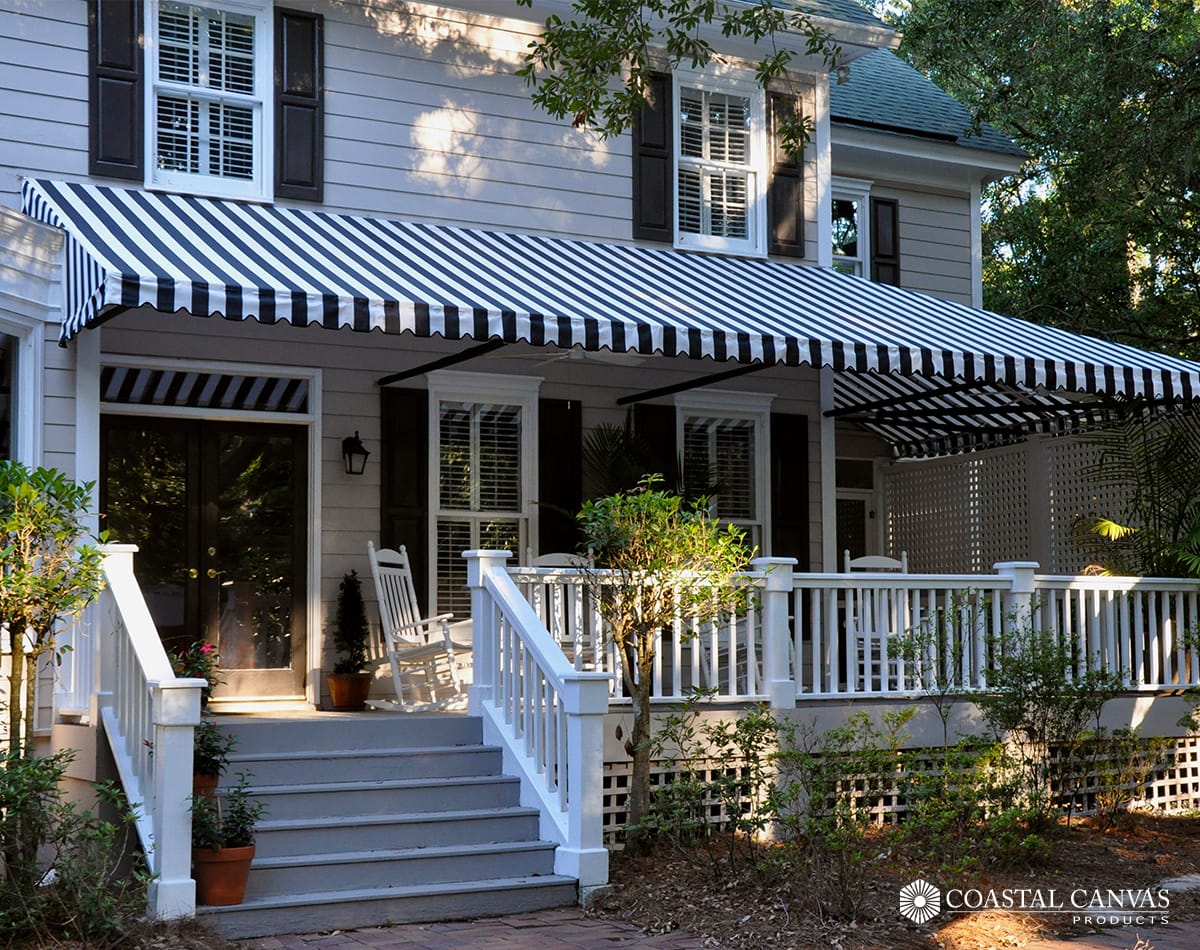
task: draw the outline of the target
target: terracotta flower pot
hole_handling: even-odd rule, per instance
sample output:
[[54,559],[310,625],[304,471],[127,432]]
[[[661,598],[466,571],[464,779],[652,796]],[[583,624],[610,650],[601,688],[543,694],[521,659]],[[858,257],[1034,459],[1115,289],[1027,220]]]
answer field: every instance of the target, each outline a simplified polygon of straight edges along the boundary
[[196,882],[197,902],[204,905],[223,906],[240,904],[244,899],[251,863],[255,853],[255,844],[246,847],[226,848],[216,850],[193,848],[193,875]]
[[213,775],[193,774],[193,800],[202,797],[211,801],[214,797],[219,780],[219,776]]
[[364,709],[373,677],[368,673],[354,673],[352,674],[328,674],[326,679],[330,697],[330,707],[336,711],[356,711]]

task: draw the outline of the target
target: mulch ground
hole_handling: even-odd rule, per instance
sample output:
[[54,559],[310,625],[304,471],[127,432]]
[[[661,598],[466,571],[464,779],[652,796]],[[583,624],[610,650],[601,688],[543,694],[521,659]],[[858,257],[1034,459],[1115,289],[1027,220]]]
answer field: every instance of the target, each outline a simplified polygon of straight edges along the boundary
[[[865,950],[869,948],[971,950],[1026,946],[1044,938],[1087,933],[1095,928],[1072,922],[1071,916],[984,911],[947,918],[945,914],[921,927],[898,915],[898,890],[918,876],[940,885],[991,888],[1054,888],[1063,895],[1075,888],[1152,888],[1165,879],[1200,874],[1200,818],[1128,815],[1115,827],[1103,829],[1079,822],[1054,836],[1049,860],[1033,868],[982,873],[956,881],[939,881],[936,869],[912,867],[890,853],[885,839],[864,853],[841,896],[858,906],[852,915],[838,914],[831,908],[827,883],[793,873],[764,874],[748,866],[731,873],[719,840],[717,851],[662,849],[641,859],[614,854],[611,877],[613,888],[589,913],[631,923],[652,934],[682,929],[699,938],[708,946],[736,950],[763,948]],[[1200,920],[1200,890],[1170,896],[1170,920]]]

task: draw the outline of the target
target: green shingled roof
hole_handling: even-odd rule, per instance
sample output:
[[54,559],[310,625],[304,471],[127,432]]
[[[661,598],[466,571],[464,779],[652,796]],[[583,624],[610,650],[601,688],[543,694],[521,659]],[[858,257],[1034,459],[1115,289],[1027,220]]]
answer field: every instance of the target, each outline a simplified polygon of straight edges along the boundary
[[972,117],[969,110],[889,50],[878,50],[850,64],[850,82],[838,86],[831,78],[830,101],[832,122],[860,126],[942,140],[966,147],[1023,157],[1026,152],[993,127],[985,124],[978,133],[971,133]]
[[823,17],[857,25],[878,27],[887,26],[856,0],[789,0],[773,0],[774,4],[780,6],[793,6],[806,14]]

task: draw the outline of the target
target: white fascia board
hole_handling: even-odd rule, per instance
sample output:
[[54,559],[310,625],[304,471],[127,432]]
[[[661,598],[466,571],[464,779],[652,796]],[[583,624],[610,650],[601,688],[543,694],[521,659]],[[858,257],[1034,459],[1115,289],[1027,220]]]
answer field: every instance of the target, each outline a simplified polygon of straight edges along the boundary
[[[810,20],[814,25],[830,33],[841,47],[844,62],[849,63],[881,48],[896,49],[902,38],[897,32],[883,25],[875,26],[849,23],[831,18],[812,16]],[[568,22],[578,17],[569,0],[534,0],[530,7],[520,6],[513,0],[452,0],[447,7],[499,18],[543,25],[549,16],[557,16]],[[723,37],[718,15],[717,21],[699,30],[700,36],[721,53],[756,61],[762,58],[762,51],[749,39]],[[806,54],[807,38],[803,34],[783,32],[775,38],[776,46],[798,54],[792,68],[799,72],[828,72],[828,65],[819,57]],[[747,8],[757,5],[749,0],[726,0],[730,8]]]
[[901,133],[851,127],[835,121],[831,122],[834,174],[858,175],[846,169],[871,168],[901,171],[905,180],[931,185],[945,181],[948,173],[959,175],[964,183],[989,181],[1017,173],[1024,161],[1021,157],[911,136]]

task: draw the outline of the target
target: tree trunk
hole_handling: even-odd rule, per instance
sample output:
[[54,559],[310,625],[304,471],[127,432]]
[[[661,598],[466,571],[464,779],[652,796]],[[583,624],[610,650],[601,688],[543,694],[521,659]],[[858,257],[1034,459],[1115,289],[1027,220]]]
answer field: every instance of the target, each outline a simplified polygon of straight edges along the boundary
[[630,740],[633,748],[632,764],[627,803],[625,851],[632,854],[643,854],[649,849],[650,837],[638,827],[650,810],[651,798],[651,703],[653,664],[653,650],[643,642],[637,658],[638,682],[633,688],[631,697],[634,713]]
[[33,753],[33,737],[36,715],[36,689],[38,652],[31,650],[25,654],[25,697],[24,732],[22,737],[21,754],[27,756]]
[[18,621],[13,621],[10,625],[9,635],[11,650],[11,660],[9,676],[9,691],[8,696],[9,708],[8,746],[11,754],[22,755],[22,719],[21,710],[24,691],[24,675],[25,671],[24,652],[25,638],[23,632],[18,632]]

